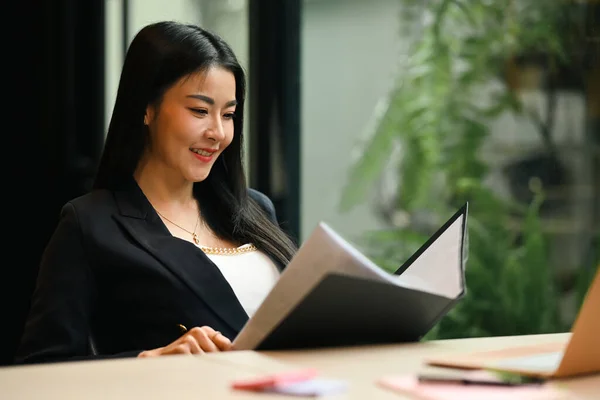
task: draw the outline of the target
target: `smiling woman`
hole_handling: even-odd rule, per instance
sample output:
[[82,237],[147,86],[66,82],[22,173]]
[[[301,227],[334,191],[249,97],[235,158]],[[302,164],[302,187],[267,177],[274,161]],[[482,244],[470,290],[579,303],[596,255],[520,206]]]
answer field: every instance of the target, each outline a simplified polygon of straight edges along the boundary
[[28,319],[16,361],[26,363],[130,356],[147,357],[183,353],[192,354],[228,350],[232,340],[261,303],[295,252],[295,245],[279,227],[271,201],[263,194],[248,188],[242,162],[245,85],[244,72],[230,48],[220,37],[197,26],[165,21],[146,26],[133,39],[124,62],[115,104],[93,190],[65,204],[57,227],[44,253]]
[[232,72],[221,67],[213,66],[184,78],[164,92],[159,104],[148,104],[144,118],[144,123],[148,128],[151,145],[147,147],[135,172],[136,180],[142,185],[145,177],[155,180],[157,174],[165,175],[166,181],[176,179],[194,182],[204,181],[208,176],[215,161],[224,150],[232,143],[234,135],[234,115],[237,105],[235,78]]

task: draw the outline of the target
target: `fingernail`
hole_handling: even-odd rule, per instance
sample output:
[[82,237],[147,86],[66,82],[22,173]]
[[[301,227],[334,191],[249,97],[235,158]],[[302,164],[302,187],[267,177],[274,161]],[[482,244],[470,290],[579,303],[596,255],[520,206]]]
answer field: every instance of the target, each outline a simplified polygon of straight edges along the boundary
[[185,326],[186,325],[181,324],[177,324],[177,325],[180,330],[182,334],[187,333],[188,330],[187,329]]

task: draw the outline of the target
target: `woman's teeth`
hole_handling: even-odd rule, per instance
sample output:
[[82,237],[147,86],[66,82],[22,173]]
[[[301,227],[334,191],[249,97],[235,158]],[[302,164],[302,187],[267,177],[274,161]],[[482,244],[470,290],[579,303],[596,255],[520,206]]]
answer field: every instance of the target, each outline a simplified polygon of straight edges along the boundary
[[214,153],[206,151],[199,149],[190,149],[194,152],[200,155],[205,156],[210,156]]

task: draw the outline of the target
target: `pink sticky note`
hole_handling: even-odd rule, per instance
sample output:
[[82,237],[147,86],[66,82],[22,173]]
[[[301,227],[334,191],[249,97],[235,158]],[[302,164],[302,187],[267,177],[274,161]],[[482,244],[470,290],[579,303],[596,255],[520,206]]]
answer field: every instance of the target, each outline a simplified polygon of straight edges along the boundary
[[314,378],[317,374],[317,370],[311,368],[295,371],[289,371],[246,379],[234,381],[231,386],[235,389],[248,390],[256,390],[258,391],[272,388],[278,385],[288,384],[298,382],[305,381]]
[[491,386],[467,385],[439,383],[423,383],[419,382],[417,376],[412,375],[390,376],[381,377],[377,382],[379,386],[422,400],[537,400],[568,400],[570,395],[558,389],[545,384],[539,385],[507,386]]

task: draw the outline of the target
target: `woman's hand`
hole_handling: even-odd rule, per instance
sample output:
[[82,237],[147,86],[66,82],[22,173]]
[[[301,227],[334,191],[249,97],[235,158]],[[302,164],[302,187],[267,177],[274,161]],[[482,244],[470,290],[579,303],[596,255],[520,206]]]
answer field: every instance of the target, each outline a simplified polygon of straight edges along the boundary
[[185,354],[201,354],[207,352],[214,352],[230,350],[232,345],[231,341],[219,332],[207,326],[195,327],[191,329],[178,339],[167,346],[142,352],[137,356],[143,358],[150,357],[154,357],[166,355]]

